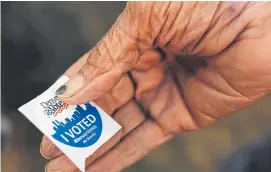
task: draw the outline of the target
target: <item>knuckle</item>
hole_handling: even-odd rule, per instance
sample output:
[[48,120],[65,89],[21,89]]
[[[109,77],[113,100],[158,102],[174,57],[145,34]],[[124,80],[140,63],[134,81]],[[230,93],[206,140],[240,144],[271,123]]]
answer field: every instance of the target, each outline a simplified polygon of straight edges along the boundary
[[118,110],[114,116],[114,119],[119,122],[122,126],[123,128],[123,134],[125,135],[129,133],[138,126],[144,122],[146,118],[144,114],[143,114],[134,100],[130,100],[129,102],[124,105]]
[[102,72],[103,72],[111,68],[113,68],[112,67],[114,63],[114,59],[113,59],[111,51],[105,40],[102,40],[90,51],[89,56],[87,60],[87,64]]
[[134,87],[132,82],[129,76],[128,75],[124,75],[117,85],[113,88],[110,94],[113,98],[113,99],[117,101],[118,104],[123,104],[130,100],[133,97],[134,93]]
[[107,45],[104,40],[101,40],[96,46],[89,51],[87,61],[86,59],[86,63],[83,67],[79,72],[79,74],[83,76],[86,79],[84,80],[89,80],[93,78],[94,76],[98,76],[108,71],[113,68],[114,64],[114,62],[111,54]]
[[192,54],[194,49],[199,43],[204,36],[213,18],[217,8],[218,8],[218,3],[197,2],[195,3],[184,4],[177,17],[172,27],[174,35],[173,34],[168,47],[169,48],[173,51],[181,51],[183,50],[185,54]]

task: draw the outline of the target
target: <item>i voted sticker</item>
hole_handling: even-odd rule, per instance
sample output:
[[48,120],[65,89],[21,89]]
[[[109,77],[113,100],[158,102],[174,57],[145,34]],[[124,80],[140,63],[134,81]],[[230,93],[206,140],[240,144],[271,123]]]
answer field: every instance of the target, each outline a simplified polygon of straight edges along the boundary
[[93,102],[77,105],[70,105],[62,102],[55,95],[56,89],[67,81],[69,77],[62,76],[47,90],[39,96],[19,108],[19,110],[57,146],[62,152],[66,154],[81,171],[85,172],[85,159],[92,154],[103,144],[112,137],[115,133],[121,129],[121,126],[118,124]]
[[[99,112],[96,107],[88,103],[83,105],[69,106],[68,104],[61,102],[56,96],[51,99],[40,103],[43,108],[44,108],[44,112],[48,117],[51,121],[54,132],[52,134],[53,138],[67,145],[75,147],[87,147],[92,145],[97,142],[101,135],[103,127],[102,124],[102,120]],[[68,111],[68,113],[64,113],[63,111]]]

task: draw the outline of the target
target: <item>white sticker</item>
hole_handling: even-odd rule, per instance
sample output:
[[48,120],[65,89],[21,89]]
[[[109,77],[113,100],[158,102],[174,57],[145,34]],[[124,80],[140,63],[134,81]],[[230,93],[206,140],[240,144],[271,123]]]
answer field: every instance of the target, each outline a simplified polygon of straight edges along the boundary
[[85,172],[85,160],[118,131],[121,129],[121,126],[117,123],[93,102],[77,105],[69,105],[60,101],[55,94],[56,90],[69,79],[67,76],[62,76],[48,89],[40,95],[34,99],[19,108],[19,111],[29,120],[45,135],[64,153],[65,153],[70,160],[83,172]]

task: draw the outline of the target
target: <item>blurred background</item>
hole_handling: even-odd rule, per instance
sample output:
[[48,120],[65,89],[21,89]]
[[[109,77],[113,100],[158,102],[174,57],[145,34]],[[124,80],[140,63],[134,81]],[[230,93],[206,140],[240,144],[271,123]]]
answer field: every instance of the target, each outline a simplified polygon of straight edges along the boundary
[[[85,52],[96,44],[101,37],[105,34],[125,6],[125,2],[1,2],[1,9],[2,60],[1,71],[2,82],[1,93],[1,110],[1,143],[1,160],[3,172],[43,172],[46,161],[40,156],[39,149],[42,134],[17,111],[18,107],[41,93],[48,87],[74,62]],[[135,172],[139,171],[146,172],[162,172],[166,171],[173,172],[207,172],[211,171],[224,172],[271,172],[271,96],[269,95],[260,102],[225,119],[220,121],[208,128],[195,132],[183,134],[157,149],[124,172]]]

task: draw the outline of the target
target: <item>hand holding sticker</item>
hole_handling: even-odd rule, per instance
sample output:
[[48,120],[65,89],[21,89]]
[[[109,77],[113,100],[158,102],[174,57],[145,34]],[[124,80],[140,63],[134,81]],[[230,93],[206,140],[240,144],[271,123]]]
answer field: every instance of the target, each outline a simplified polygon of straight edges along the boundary
[[[271,17],[270,3],[260,3],[238,2],[233,3],[223,2],[202,3],[170,2],[128,2],[126,8],[112,27],[99,43],[65,73],[71,79],[57,90],[57,94],[62,101],[69,104],[78,104],[88,102],[93,100],[118,122],[124,129],[107,142],[105,146],[87,160],[87,171],[92,172],[111,172],[119,171],[131,165],[155,148],[182,132],[201,129],[234,112],[250,105],[262,98],[270,92],[271,78],[270,62],[271,46],[271,23],[265,21]],[[41,149],[44,155],[53,159],[48,163],[46,171],[51,172],[60,171],[73,172],[77,170],[60,151],[55,149],[54,144],[43,138]]]
[[79,105],[69,105],[60,101],[55,95],[56,88],[68,80],[68,77],[62,76],[57,82],[42,94],[26,104],[19,108],[19,110],[56,145],[59,149],[67,155],[81,171],[85,172],[85,159],[89,156],[116,133],[121,127],[113,120],[101,109],[93,103],[87,103]]

